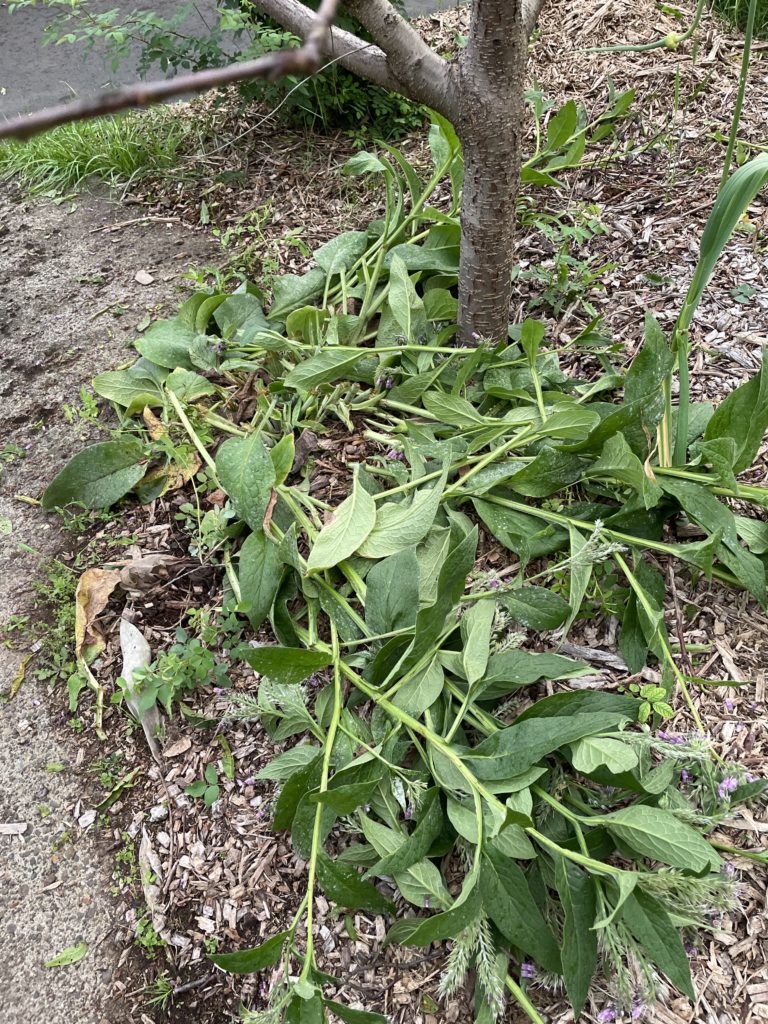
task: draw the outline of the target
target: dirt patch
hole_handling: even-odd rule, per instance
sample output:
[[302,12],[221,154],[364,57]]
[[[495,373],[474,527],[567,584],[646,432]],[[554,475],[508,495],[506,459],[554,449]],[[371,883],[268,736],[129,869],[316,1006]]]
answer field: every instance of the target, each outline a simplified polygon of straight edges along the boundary
[[[206,238],[178,225],[150,222],[129,224],[115,231],[109,229],[126,220],[126,211],[114,200],[87,194],[61,206],[24,204],[7,192],[0,197],[0,394],[2,473],[0,477],[0,625],[32,612],[46,600],[33,589],[44,561],[58,554],[66,566],[74,537],[23,497],[38,498],[45,484],[93,431],[92,424],[64,407],[80,407],[79,391],[94,373],[131,358],[126,348],[142,319],[178,305],[183,271],[210,252]],[[0,978],[3,990],[0,1021],[11,1024],[23,1019],[96,1024],[126,1020],[123,1010],[115,1012],[109,1001],[126,937],[121,907],[110,899],[111,854],[92,838],[83,785],[94,757],[64,723],[66,700],[61,689],[52,700],[46,684],[36,679],[32,661],[16,695],[3,706],[0,727],[0,823],[18,825],[17,834],[1,834],[0,905]],[[0,691],[7,692],[20,671],[25,650],[0,646]],[[75,966],[46,969],[43,964],[65,948],[87,941],[89,953]],[[138,270],[148,271],[155,280],[144,287],[133,279]]]

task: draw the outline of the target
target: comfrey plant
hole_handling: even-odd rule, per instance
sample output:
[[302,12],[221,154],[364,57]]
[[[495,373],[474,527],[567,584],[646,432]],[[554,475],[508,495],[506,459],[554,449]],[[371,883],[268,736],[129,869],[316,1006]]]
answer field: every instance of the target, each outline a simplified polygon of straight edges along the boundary
[[[180,485],[175,451],[194,450],[204,466],[196,486],[226,496],[227,526],[206,556],[222,565],[228,604],[250,624],[254,639],[229,651],[259,675],[259,692],[233,698],[231,715],[260,718],[275,743],[302,738],[259,773],[279,784],[271,819],[306,865],[306,888],[286,925],[255,949],[212,955],[215,965],[237,973],[274,969],[281,982],[243,1019],[261,1024],[317,1024],[330,1012],[344,1021],[383,1024],[382,1014],[349,1009],[329,994],[342,983],[324,972],[316,951],[317,891],[338,907],[387,917],[387,944],[452,943],[440,989],[448,997],[471,969],[476,977],[476,1021],[491,1024],[502,1008],[502,989],[540,1024],[534,993],[542,986],[561,986],[577,1015],[608,986],[611,1002],[599,1012],[625,1016],[652,1002],[661,978],[695,998],[684,937],[730,907],[734,890],[720,853],[738,852],[764,863],[764,853],[727,848],[711,833],[738,802],[760,799],[765,784],[718,760],[707,741],[692,691],[702,680],[681,666],[667,630],[660,559],[677,559],[694,574],[745,588],[765,607],[768,530],[760,518],[735,513],[730,498],[768,508],[768,490],[735,480],[757,453],[768,423],[768,374],[764,369],[713,409],[691,404],[684,465],[667,458],[671,427],[666,390],[675,354],[656,321],[647,317],[644,344],[626,369],[603,361],[597,374],[585,380],[565,374],[540,322],[528,319],[503,337],[471,348],[455,343],[461,153],[451,126],[438,119],[429,134],[435,169],[426,185],[401,153],[357,154],[348,171],[379,177],[386,191],[385,216],[367,231],[347,232],[321,247],[308,274],[276,279],[271,308],[247,285],[234,294],[195,294],[173,319],[155,324],[135,343],[141,357],[132,368],[98,376],[94,388],[119,407],[126,431],[75,456],[44,493],[44,506],[112,504],[136,488],[145,502]],[[552,648],[586,613],[618,616],[620,650],[633,675],[653,661],[660,683],[628,685],[624,693],[556,686],[554,694],[532,701],[530,687],[594,674],[591,667]],[[312,458],[304,443],[331,426],[356,432],[371,448],[349,466],[347,495],[334,507],[310,486]],[[731,177],[715,211],[729,224],[768,173],[768,159]],[[686,704],[691,736],[658,729],[678,697]],[[226,417],[246,379],[255,390],[250,422]],[[149,405],[167,430],[163,446],[131,418]],[[428,204],[444,177],[452,190],[444,211]],[[700,528],[701,540],[675,536],[682,515]]]

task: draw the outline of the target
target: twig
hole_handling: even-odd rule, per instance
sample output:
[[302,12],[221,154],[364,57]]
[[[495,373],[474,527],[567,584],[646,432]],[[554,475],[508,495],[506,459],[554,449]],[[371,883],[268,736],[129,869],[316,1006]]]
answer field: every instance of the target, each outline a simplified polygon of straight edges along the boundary
[[203,977],[173,988],[172,995],[174,997],[184,993],[204,986],[211,981],[215,980],[216,976],[214,972]]
[[91,234],[107,232],[115,232],[136,224],[148,222],[173,223],[181,223],[181,218],[177,217],[166,217],[150,216],[148,215],[129,219],[112,225],[105,225],[91,230]]
[[287,75],[312,73],[321,66],[323,58],[323,44],[333,24],[340,0],[323,0],[308,32],[303,46],[267,54],[254,60],[236,63],[223,68],[210,69],[177,76],[170,80],[159,80],[104,93],[75,103],[68,103],[44,109],[28,116],[20,115],[0,125],[0,138],[27,139],[41,132],[60,125],[137,107],[141,107],[189,93],[206,91],[225,85],[257,78],[276,79]]

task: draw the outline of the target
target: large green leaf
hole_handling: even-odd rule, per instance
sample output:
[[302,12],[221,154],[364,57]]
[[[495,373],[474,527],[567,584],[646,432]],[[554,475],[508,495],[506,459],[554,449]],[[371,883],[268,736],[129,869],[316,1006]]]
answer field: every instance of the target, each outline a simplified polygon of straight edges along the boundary
[[417,293],[414,285],[410,278],[407,267],[400,256],[396,254],[391,257],[389,294],[388,299],[389,308],[408,343],[416,343],[421,338],[426,336],[428,328],[423,302]]
[[572,678],[592,673],[593,669],[587,664],[560,655],[515,649],[491,655],[483,679],[482,698],[486,700],[505,695],[515,688],[532,684],[542,678],[549,679]]
[[292,311],[310,303],[315,299],[322,295],[326,281],[326,273],[318,267],[301,276],[288,274],[279,276],[275,278],[272,285],[273,295],[273,303],[268,315],[269,321],[282,320]]
[[146,460],[143,447],[138,440],[126,438],[121,440],[102,442],[83,449],[74,456],[47,487],[42,497],[42,508],[63,507],[75,501],[89,508],[105,508],[115,503],[133,488],[146,473]]
[[472,503],[481,520],[494,537],[505,547],[526,558],[534,559],[551,553],[565,546],[568,539],[567,531],[562,528],[543,523],[535,517],[499,506],[483,499],[475,498]]
[[695,997],[690,970],[690,964],[677,928],[673,925],[663,906],[637,886],[626,900],[622,912],[622,920],[650,958],[680,991],[693,1001]]
[[273,818],[273,828],[278,831],[290,829],[293,823],[300,803],[308,793],[318,784],[322,769],[322,754],[318,751],[314,759],[296,770],[284,783],[275,802]]
[[484,909],[507,940],[535,958],[545,970],[560,974],[562,969],[557,943],[532,896],[525,875],[515,862],[490,848],[482,854],[481,885]]
[[376,517],[376,506],[373,498],[360,483],[358,466],[355,470],[351,494],[335,509],[332,521],[325,525],[316,538],[310,552],[307,563],[309,571],[315,571],[335,566],[352,555],[363,543],[374,528]]
[[244,438],[236,437],[230,438],[221,445],[216,456],[216,471],[222,487],[231,499],[238,516],[246,522],[255,533],[262,530],[264,517],[275,481],[275,474],[272,460],[258,433],[252,433]]
[[498,597],[512,617],[528,629],[539,630],[552,630],[563,624],[568,616],[570,607],[566,601],[551,590],[533,585],[526,585],[515,590],[505,591]]
[[440,504],[448,469],[444,469],[441,477],[430,489],[421,489],[410,503],[406,501],[382,503],[377,509],[374,527],[360,546],[357,553],[366,558],[384,558],[416,545],[425,538],[432,526]]
[[196,331],[183,323],[180,318],[157,321],[133,344],[139,353],[156,364],[172,370],[177,367],[193,369],[194,365],[190,357],[190,352],[198,335]]
[[689,825],[678,819],[672,812],[656,807],[640,804],[636,804],[594,819],[595,823],[604,825],[609,831],[643,857],[698,874],[709,869],[717,870],[721,862],[719,857],[706,840]]
[[378,1013],[367,1011],[358,1010],[332,1000],[325,1000],[324,1005],[332,1011],[339,1019],[347,1024],[389,1024],[386,1017]]
[[416,619],[414,641],[400,669],[404,673],[417,664],[425,653],[431,648],[444,629],[446,618],[457,606],[463,594],[466,578],[473,567],[478,538],[478,532],[476,527],[450,550],[439,572],[436,591],[437,596],[434,604],[420,610]]
[[284,946],[291,933],[286,930],[278,933],[256,947],[250,949],[221,954],[212,954],[208,957],[216,966],[231,973],[238,974],[247,974],[264,970],[274,965],[280,960]]
[[[431,905],[437,909],[447,909],[452,904],[452,898],[444,883],[441,873],[433,862],[425,858],[403,870],[395,873],[393,877],[403,897],[417,907],[423,907],[425,897],[429,898]],[[388,857],[410,842],[405,836],[360,813],[359,818],[362,831],[366,839],[381,857]]]
[[501,779],[523,772],[560,747],[591,735],[614,728],[625,717],[621,714],[609,712],[572,714],[567,717],[526,719],[493,734],[473,749],[466,760],[479,779]]
[[242,609],[248,617],[252,627],[257,630],[268,616],[281,582],[283,567],[278,546],[267,538],[263,530],[251,533],[245,540],[240,550],[238,576],[241,593]]
[[431,942],[454,938],[479,917],[483,909],[483,903],[479,889],[470,878],[453,906],[449,910],[431,917],[402,918],[395,922],[387,935],[386,943],[397,943],[408,946],[428,946]]
[[574,1015],[578,1019],[585,1004],[591,981],[597,966],[597,936],[593,928],[597,910],[595,884],[594,879],[567,859],[559,857],[555,866],[555,882],[565,916],[561,954],[564,981]]
[[327,273],[338,273],[342,270],[348,270],[357,259],[366,251],[368,244],[368,236],[366,232],[360,231],[350,231],[339,234],[318,248],[313,255],[315,262]]
[[652,508],[658,503],[662,495],[661,489],[649,470],[647,471],[641,461],[629,446],[623,434],[618,433],[606,441],[600,457],[588,468],[586,475],[590,477],[613,480],[630,487],[640,495],[646,508]]
[[420,806],[419,817],[416,827],[408,838],[403,837],[399,846],[391,853],[383,857],[369,869],[365,877],[395,875],[403,872],[424,858],[429,852],[434,842],[441,833],[443,821],[438,789],[434,788],[426,793]]
[[764,359],[757,374],[744,384],[732,391],[716,409],[706,428],[704,436],[705,442],[728,438],[733,440],[735,447],[734,459],[730,468],[733,473],[740,473],[751,466],[757,454],[768,426],[768,369]]
[[373,566],[366,577],[366,592],[365,613],[366,623],[374,635],[413,626],[419,606],[419,571],[414,549],[410,547],[398,553],[384,559]]
[[422,403],[425,409],[444,423],[463,429],[486,425],[488,421],[478,413],[474,405],[467,400],[458,396],[436,391],[427,391],[422,397]]
[[140,366],[148,361],[139,359],[133,366],[126,369],[103,373],[94,377],[92,383],[95,393],[127,409],[129,413],[147,406],[157,406],[163,403],[162,387],[155,377]]
[[261,304],[254,294],[247,292],[237,292],[227,297],[223,303],[219,304],[213,314],[222,336],[241,345],[252,345],[257,343],[259,335],[265,331],[271,330],[272,326],[264,315]]
[[510,476],[507,482],[514,491],[527,497],[545,497],[578,482],[584,471],[584,461],[574,455],[545,445],[529,465]]
[[632,696],[603,691],[586,691],[562,692],[538,700],[514,719],[518,723],[534,718],[549,718],[570,717],[575,714],[606,713],[614,714],[616,724],[624,718],[631,721],[637,721],[639,702]]
[[325,349],[318,354],[300,363],[286,375],[284,382],[286,386],[301,391],[309,391],[323,384],[332,382],[345,375],[363,356],[362,352],[350,352],[346,350]]
[[571,762],[576,770],[585,774],[589,774],[604,766],[614,774],[630,771],[638,765],[638,756],[629,744],[615,738],[596,736],[585,738],[575,742],[571,748]]
[[332,663],[332,657],[323,653],[304,649],[275,646],[254,647],[238,647],[238,654],[253,668],[262,675],[281,683],[288,685],[300,683],[314,673],[322,670]]
[[416,717],[420,716],[435,703],[443,692],[445,683],[443,669],[436,657],[430,663],[405,683],[399,686],[397,692],[392,699],[393,704],[409,714]]
[[363,880],[354,866],[331,860],[325,853],[321,852],[317,862],[317,880],[325,895],[337,905],[351,909],[364,909],[377,913],[390,913],[394,911],[394,905],[387,899],[371,884]]
[[484,676],[488,664],[492,631],[496,609],[495,601],[482,600],[471,606],[464,615],[461,621],[461,635],[463,644],[462,659],[465,678],[471,686]]

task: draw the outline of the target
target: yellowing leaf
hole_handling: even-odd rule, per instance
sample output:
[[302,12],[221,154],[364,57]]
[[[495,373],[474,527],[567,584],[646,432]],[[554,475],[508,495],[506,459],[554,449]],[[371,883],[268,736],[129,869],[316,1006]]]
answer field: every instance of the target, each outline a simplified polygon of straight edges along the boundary
[[143,410],[142,417],[150,435],[151,439],[157,441],[164,437],[167,433],[167,427],[152,410],[148,405]]
[[103,638],[94,627],[94,622],[107,605],[110,596],[120,581],[120,571],[94,568],[85,571],[78,581],[75,597],[75,648],[77,657],[95,656],[104,646]]

